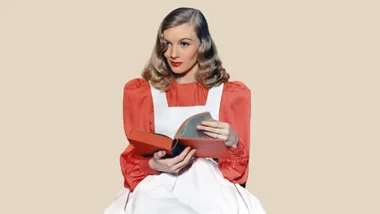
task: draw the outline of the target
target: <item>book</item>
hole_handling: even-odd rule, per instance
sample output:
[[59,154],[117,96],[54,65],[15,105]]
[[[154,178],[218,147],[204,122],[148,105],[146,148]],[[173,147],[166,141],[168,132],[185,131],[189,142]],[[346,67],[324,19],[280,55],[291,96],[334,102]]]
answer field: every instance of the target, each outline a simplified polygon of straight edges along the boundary
[[180,154],[187,146],[197,150],[193,156],[203,158],[225,158],[229,156],[227,148],[224,142],[225,140],[212,138],[207,135],[200,130],[197,130],[197,126],[203,121],[213,119],[210,112],[201,112],[203,113],[196,114],[186,119],[181,125],[173,138],[157,133],[140,130],[132,130],[127,138],[129,142],[134,148],[134,152],[143,156],[152,156],[155,152],[163,150],[167,152],[165,158],[175,157]]

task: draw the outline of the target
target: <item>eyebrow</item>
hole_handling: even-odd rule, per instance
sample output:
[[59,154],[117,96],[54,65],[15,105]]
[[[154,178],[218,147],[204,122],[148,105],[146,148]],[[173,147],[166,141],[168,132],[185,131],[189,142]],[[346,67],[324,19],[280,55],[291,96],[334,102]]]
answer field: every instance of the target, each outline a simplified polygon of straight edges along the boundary
[[185,38],[180,39],[180,41],[185,40],[191,40],[192,42],[192,39],[190,38],[185,37]]
[[[184,38],[182,38],[178,41],[188,40],[193,41],[193,39],[186,37]],[[165,39],[163,40],[170,41],[166,39]]]

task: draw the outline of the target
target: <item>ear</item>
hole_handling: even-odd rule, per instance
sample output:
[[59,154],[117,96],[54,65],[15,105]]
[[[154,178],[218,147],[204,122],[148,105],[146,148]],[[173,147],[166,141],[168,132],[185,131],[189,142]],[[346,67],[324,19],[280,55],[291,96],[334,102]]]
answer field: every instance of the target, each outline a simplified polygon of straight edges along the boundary
[[201,51],[205,50],[205,45],[206,45],[205,41],[201,40],[200,39],[199,51],[203,50]]

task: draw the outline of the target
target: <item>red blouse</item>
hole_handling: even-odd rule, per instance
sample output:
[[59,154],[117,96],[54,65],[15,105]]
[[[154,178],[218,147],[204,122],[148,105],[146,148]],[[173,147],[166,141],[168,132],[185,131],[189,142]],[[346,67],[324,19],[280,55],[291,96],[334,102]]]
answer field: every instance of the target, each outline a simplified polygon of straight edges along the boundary
[[[246,182],[248,177],[248,171],[250,144],[250,127],[251,105],[251,93],[248,87],[242,83],[237,81],[232,81],[224,84],[219,116],[219,120],[230,124],[239,137],[238,145],[235,149],[229,148],[230,157],[227,159],[219,159],[218,164],[219,168],[226,179],[233,183],[242,184]],[[123,105],[123,117],[125,134],[128,136],[131,130],[138,129],[149,131],[154,131],[154,114],[153,103],[149,83],[141,78],[136,78],[126,83],[124,88]],[[132,145],[128,145],[121,155],[120,160],[121,168],[124,179],[124,186],[132,191],[146,176],[160,173],[150,168],[148,163],[149,159],[138,155],[134,154]],[[166,94],[169,107],[172,106],[182,106],[205,105],[207,99],[208,89],[196,82],[192,83],[178,84],[174,81],[170,89]]]

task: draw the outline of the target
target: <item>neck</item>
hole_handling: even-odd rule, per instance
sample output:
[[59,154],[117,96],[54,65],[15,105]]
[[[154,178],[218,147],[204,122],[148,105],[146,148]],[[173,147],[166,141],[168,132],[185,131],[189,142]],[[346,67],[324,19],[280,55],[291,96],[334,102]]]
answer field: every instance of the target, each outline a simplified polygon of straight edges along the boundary
[[182,75],[176,77],[176,82],[180,84],[191,83],[196,81],[196,78],[195,78],[197,71],[198,73],[199,67],[197,63],[189,70],[189,71]]

